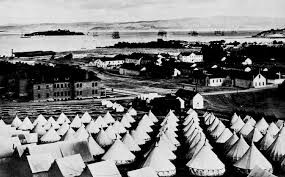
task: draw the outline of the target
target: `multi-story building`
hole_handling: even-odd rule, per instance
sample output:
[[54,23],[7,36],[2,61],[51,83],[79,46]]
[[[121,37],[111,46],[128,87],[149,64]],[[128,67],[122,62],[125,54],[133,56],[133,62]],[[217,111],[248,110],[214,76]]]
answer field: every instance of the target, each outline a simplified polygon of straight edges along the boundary
[[105,90],[102,86],[102,84],[97,81],[79,81],[74,83],[74,99],[83,99],[96,97],[100,96],[104,96],[105,94]]
[[203,62],[203,54],[202,56],[201,52],[197,52],[193,51],[194,52],[183,52],[179,54],[178,58],[181,62],[190,63],[194,63]]
[[62,101],[74,99],[82,99],[98,97],[107,95],[106,94],[105,89],[102,85],[98,80],[94,80],[92,81],[79,81],[73,82],[69,81],[59,82],[56,81],[52,83],[44,83],[34,84],[33,87],[33,95],[34,101]]

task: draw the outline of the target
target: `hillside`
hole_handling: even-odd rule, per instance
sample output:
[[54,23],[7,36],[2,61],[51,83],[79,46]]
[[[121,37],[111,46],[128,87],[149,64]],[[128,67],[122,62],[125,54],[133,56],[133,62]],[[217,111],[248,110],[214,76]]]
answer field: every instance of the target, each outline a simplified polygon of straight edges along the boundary
[[281,29],[273,29],[265,31],[263,31],[259,33],[258,34],[253,36],[254,37],[269,38],[285,38],[285,28]]
[[285,18],[253,17],[238,17],[216,16],[214,17],[194,17],[177,19],[165,20],[144,21],[132,22],[111,23],[97,22],[90,22],[68,23],[53,23],[33,24],[29,24],[23,25],[19,24],[4,26],[0,26],[0,31],[4,31],[10,33],[28,33],[36,31],[54,30],[61,29],[66,29],[74,31],[81,31],[85,33],[89,31],[157,31],[162,29],[167,30],[183,30],[190,31],[195,30],[200,31],[204,31],[227,30],[231,31],[233,30],[237,31],[242,30],[264,30],[274,28],[279,28],[285,26]]
[[281,94],[279,90],[263,90],[265,91],[247,93],[227,94],[221,95],[217,95],[205,96],[206,104],[207,108],[211,109],[217,112],[228,113],[228,115],[235,111],[248,112],[246,113],[256,114],[262,116],[274,117],[282,119],[285,119],[285,96]]

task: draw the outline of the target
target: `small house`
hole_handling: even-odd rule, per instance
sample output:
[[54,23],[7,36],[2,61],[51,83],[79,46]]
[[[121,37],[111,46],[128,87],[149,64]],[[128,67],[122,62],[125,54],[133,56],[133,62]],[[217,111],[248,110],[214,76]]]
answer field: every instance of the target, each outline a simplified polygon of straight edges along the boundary
[[206,79],[206,86],[216,87],[221,86],[223,85],[225,80],[226,80],[226,76],[221,74],[211,74],[207,76]]
[[259,88],[266,87],[267,83],[266,84],[266,79],[263,75],[259,73],[255,78],[254,76],[253,83],[253,87],[255,88]]
[[105,58],[100,58],[95,60],[94,62],[90,62],[89,65],[91,66],[95,66],[99,68],[108,69],[112,69],[117,67],[123,64],[126,61],[122,58],[118,58],[120,57],[115,58],[111,58],[103,57]]
[[176,92],[176,96],[181,98],[186,101],[186,104],[188,101],[188,105],[192,106],[193,109],[204,109],[204,100],[203,96],[199,93],[195,91],[192,91],[183,89],[180,89]]

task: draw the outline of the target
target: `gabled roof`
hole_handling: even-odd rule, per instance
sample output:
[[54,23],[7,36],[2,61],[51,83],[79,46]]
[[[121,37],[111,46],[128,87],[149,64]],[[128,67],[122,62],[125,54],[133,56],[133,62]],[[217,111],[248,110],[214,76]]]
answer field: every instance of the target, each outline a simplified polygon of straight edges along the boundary
[[88,171],[91,173],[92,177],[121,177],[121,175],[118,169],[113,161],[102,161],[100,162],[94,163],[87,165],[88,167]]
[[51,154],[47,153],[42,153],[44,154],[40,154],[28,155],[27,158],[30,169],[33,174],[36,173],[43,172],[47,172],[50,168],[55,159]]
[[252,170],[255,166],[259,166],[262,169],[269,171],[273,171],[271,163],[263,156],[261,152],[257,149],[253,143],[252,143],[250,148],[247,151],[242,157],[242,158],[237,161],[234,165],[237,169],[238,168],[245,170]]

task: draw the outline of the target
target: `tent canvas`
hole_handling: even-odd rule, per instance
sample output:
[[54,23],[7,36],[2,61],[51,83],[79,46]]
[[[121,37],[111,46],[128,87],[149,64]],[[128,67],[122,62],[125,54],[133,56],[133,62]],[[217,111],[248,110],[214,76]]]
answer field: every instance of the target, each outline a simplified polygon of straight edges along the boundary
[[73,155],[57,159],[56,159],[51,168],[49,172],[49,176],[53,176],[58,177],[60,176],[65,177],[69,177],[80,176],[84,170],[85,166],[85,165],[80,154],[76,154],[74,155]]
[[127,173],[128,177],[158,177],[158,176],[154,169],[150,167],[144,167],[146,168],[142,168],[135,170],[130,171]]
[[51,166],[55,159],[52,155],[48,153],[43,153],[45,154],[40,154],[28,155],[27,158],[30,169],[32,173],[34,173],[45,172],[49,170]]
[[94,160],[89,148],[87,140],[79,140],[77,141],[66,141],[62,142],[59,144],[61,153],[64,157],[77,154],[80,154],[84,162],[89,162]]
[[91,164],[88,165],[88,170],[90,173],[92,177],[107,177],[105,176],[112,177],[122,177],[119,171],[114,162],[110,161],[103,161],[99,162]]

